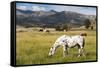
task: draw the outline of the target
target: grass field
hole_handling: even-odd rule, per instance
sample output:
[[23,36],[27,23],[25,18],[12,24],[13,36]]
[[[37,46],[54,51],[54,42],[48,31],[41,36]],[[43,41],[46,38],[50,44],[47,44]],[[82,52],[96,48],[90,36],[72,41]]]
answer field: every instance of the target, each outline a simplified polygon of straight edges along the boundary
[[[95,61],[96,59],[96,31],[86,30],[83,30],[79,31],[74,31],[60,32],[54,31],[49,33],[43,32],[33,31],[17,32],[16,39],[17,37],[16,45],[17,43],[16,48],[16,64],[19,65],[23,65],[38,64],[42,64],[57,63],[63,63],[72,62],[87,61]],[[65,34],[66,35],[76,35],[81,33],[79,32],[86,32],[88,36],[85,37],[85,43],[86,41],[85,48],[85,54],[86,56],[84,57],[82,56],[78,58],[77,56],[78,52],[78,49],[77,48],[73,48],[69,49],[69,53],[67,57],[63,58],[62,47],[59,47],[56,52],[51,58],[49,56],[48,58],[48,53],[50,49],[50,48],[55,41],[58,37]]]

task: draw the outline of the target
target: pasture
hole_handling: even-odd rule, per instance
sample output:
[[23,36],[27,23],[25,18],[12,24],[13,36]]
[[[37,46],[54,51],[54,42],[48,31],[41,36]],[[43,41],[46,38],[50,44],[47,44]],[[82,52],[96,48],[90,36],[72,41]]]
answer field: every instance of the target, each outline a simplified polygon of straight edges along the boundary
[[[34,30],[30,31],[26,31],[20,32],[16,32],[16,64],[19,65],[25,65],[38,64],[42,64],[57,63],[62,63],[73,62],[88,61],[95,61],[96,59],[96,32],[95,30],[91,31],[93,30],[76,30],[64,32],[52,31],[49,33],[36,31]],[[64,59],[62,53],[63,52],[62,47],[60,47],[56,50],[55,54],[51,57],[48,57],[48,54],[51,47],[54,43],[56,39],[60,36],[65,34],[66,35],[71,35],[69,36],[76,35],[80,34],[80,32],[86,32],[87,34],[87,36],[85,38],[85,56],[86,54],[85,58],[84,56],[79,57],[79,58],[77,57],[78,51],[77,47],[69,49],[69,52],[68,57],[67,55]]]

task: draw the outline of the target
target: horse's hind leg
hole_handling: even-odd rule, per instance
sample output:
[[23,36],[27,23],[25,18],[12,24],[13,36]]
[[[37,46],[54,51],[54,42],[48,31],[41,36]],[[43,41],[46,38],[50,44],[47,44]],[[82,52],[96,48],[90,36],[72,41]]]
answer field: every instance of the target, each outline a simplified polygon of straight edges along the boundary
[[85,56],[84,52],[84,48],[81,49],[82,55],[83,56]]
[[80,55],[85,56],[84,52],[84,48],[85,42],[83,38],[83,42],[79,42],[78,45],[79,53],[78,57],[82,56]]
[[84,51],[85,39],[83,37],[83,43],[81,47],[82,56],[85,56]]
[[79,58],[82,54],[82,47],[78,44],[77,43],[78,49],[78,56]]
[[78,53],[79,51],[78,57],[82,56],[81,55],[81,49],[79,47]]
[[85,56],[84,52],[84,48],[82,47],[80,48],[79,49],[79,53],[78,57],[82,56],[80,55]]

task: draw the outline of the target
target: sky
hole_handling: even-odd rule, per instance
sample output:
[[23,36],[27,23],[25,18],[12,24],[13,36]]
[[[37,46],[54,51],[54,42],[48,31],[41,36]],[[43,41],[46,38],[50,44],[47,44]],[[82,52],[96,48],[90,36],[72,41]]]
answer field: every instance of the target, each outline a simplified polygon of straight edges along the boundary
[[40,4],[26,3],[16,3],[16,8],[24,10],[28,10],[37,11],[47,11],[54,10],[59,12],[64,11],[71,11],[76,12],[87,15],[96,15],[96,7],[87,7],[75,6],[71,6],[57,5],[52,5]]

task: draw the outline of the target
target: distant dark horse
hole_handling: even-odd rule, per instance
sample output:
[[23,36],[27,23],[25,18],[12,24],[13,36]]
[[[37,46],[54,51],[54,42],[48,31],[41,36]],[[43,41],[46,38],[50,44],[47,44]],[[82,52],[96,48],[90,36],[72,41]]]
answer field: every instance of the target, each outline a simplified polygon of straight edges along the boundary
[[48,32],[49,34],[50,30],[42,29],[41,29],[38,31],[43,32]]
[[41,32],[43,32],[43,29],[38,30]]
[[[54,54],[56,50],[59,46],[63,46],[63,55],[64,57],[68,54],[68,50],[67,49],[75,46],[79,46],[78,47],[79,52],[78,50],[79,53],[78,57],[80,57],[82,55],[84,55],[84,51],[83,50],[85,43],[84,37],[80,35],[72,36],[62,35],[64,36],[59,37],[55,42],[52,47],[51,47],[48,55],[50,56],[54,55]],[[67,53],[67,54],[66,55],[66,53]]]

